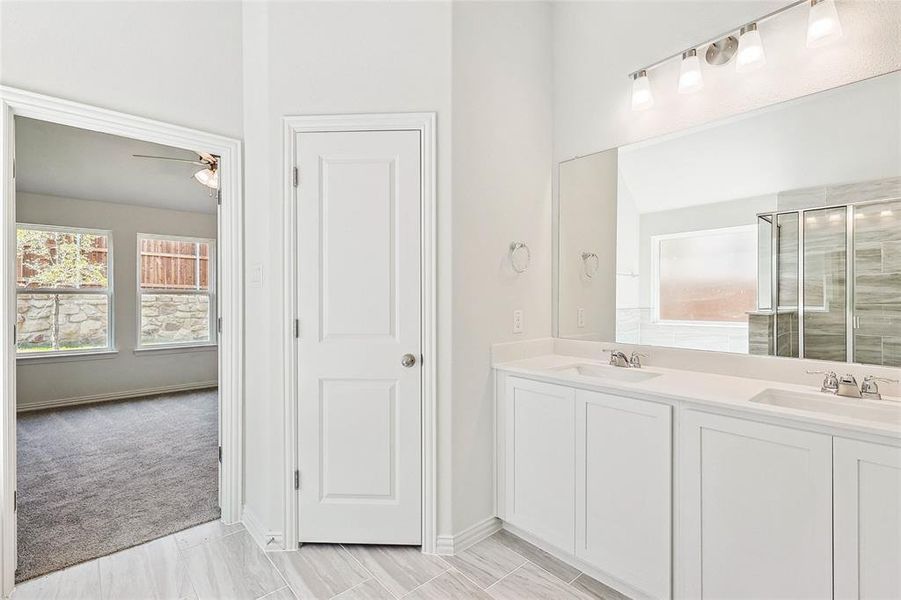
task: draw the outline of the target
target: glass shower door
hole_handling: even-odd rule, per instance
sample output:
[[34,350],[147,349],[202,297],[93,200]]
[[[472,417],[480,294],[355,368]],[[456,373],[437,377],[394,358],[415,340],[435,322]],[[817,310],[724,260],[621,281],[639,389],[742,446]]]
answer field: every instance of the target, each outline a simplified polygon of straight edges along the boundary
[[802,345],[801,355],[805,358],[845,362],[848,358],[847,238],[848,234],[847,220],[848,211],[847,206],[805,211],[803,225],[803,254]]
[[901,200],[896,200],[855,206],[854,224],[854,357],[853,362],[897,367],[901,367]]

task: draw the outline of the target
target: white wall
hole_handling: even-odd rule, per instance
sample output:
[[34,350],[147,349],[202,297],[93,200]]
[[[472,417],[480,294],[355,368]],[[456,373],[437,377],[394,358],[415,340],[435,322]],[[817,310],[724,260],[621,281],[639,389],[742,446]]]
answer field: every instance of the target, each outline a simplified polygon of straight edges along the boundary
[[451,389],[450,359],[451,149],[450,69],[451,65],[451,8],[449,3],[313,2],[281,3],[248,3],[244,6],[244,102],[246,206],[245,219],[246,268],[249,278],[259,266],[264,272],[261,286],[246,286],[246,313],[256,315],[246,326],[246,505],[268,531],[283,531],[285,485],[291,485],[283,473],[285,449],[281,359],[283,299],[283,142],[282,117],[286,115],[345,113],[434,111],[438,113],[439,331],[439,530],[450,531]]
[[185,386],[215,383],[217,379],[217,353],[215,348],[204,348],[135,352],[137,337],[136,306],[136,236],[138,232],[216,238],[217,226],[215,215],[176,211],[121,204],[25,193],[17,193],[17,220],[25,223],[107,229],[112,231],[114,301],[113,312],[116,354],[97,357],[26,359],[19,360],[17,366],[17,405],[20,410],[51,401],[106,395],[125,394],[169,386]]
[[700,92],[684,96],[677,93],[678,59],[650,72],[656,106],[646,111],[632,112],[630,106],[631,83],[629,73],[786,4],[783,0],[716,2],[630,2],[624,0],[604,2],[554,2],[554,31],[555,157],[560,160],[634,142],[901,68],[901,3],[838,0],[837,5],[845,36],[837,43],[814,50],[805,46],[807,10],[804,4],[761,24],[759,28],[767,54],[766,68],[742,76],[734,72],[734,64],[720,69],[704,67],[705,88]]
[[[549,3],[509,2],[457,2],[453,8],[453,396],[453,533],[457,533],[493,515],[493,391],[489,352],[491,343],[550,336],[551,330],[551,260],[550,177],[552,163],[551,46],[551,13]],[[525,241],[531,249],[532,263],[526,273],[516,275],[509,266],[508,247],[511,241]],[[512,310],[524,310],[524,333],[512,334]]]

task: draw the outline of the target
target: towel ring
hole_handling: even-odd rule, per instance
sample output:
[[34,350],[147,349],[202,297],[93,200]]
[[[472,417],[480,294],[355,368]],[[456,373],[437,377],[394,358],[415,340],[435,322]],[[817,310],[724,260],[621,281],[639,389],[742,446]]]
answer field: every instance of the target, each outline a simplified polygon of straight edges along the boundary
[[587,278],[592,278],[597,272],[599,268],[599,258],[596,253],[584,251],[581,254],[583,265],[584,273]]
[[509,249],[510,260],[513,270],[517,273],[523,273],[529,268],[531,260],[530,248],[523,242],[511,242]]

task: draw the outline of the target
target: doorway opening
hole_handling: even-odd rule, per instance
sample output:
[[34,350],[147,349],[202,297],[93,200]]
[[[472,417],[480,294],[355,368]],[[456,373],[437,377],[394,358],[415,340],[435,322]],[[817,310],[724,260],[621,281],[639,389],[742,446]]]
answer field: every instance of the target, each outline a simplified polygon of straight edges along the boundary
[[2,88],[3,226],[2,272],[7,283],[2,305],[12,327],[3,330],[3,428],[3,496],[11,501],[2,508],[3,593],[9,593],[14,583],[134,546],[211,520],[238,521],[240,502],[241,279],[239,141],[11,89]]

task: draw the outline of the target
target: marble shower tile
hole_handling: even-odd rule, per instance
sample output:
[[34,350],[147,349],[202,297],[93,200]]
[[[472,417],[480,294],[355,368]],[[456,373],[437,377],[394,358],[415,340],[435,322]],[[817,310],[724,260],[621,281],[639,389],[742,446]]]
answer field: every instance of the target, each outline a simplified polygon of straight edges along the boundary
[[377,579],[391,592],[399,597],[447,570],[448,564],[436,556],[423,554],[419,547],[406,546],[347,545],[346,549]]
[[562,561],[550,554],[506,530],[502,530],[493,535],[499,541],[520,555],[529,560],[563,581],[570,582],[582,573],[577,569]]
[[199,600],[255,600],[267,594],[285,587],[286,583],[272,564],[246,531],[240,532],[211,541],[183,552],[185,564],[195,591]]
[[98,559],[101,581],[102,600],[118,600],[124,598],[132,600],[180,600],[197,598],[173,536],[168,536]]
[[445,561],[483,588],[490,586],[526,562],[525,558],[511,549],[500,540],[492,536],[453,556],[443,557]]
[[270,559],[295,593],[303,600],[311,599],[327,600],[362,583],[370,578],[370,574],[341,546],[328,544],[305,544],[297,550],[289,552],[275,552],[267,553]]

